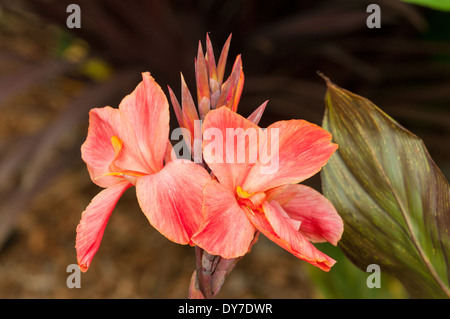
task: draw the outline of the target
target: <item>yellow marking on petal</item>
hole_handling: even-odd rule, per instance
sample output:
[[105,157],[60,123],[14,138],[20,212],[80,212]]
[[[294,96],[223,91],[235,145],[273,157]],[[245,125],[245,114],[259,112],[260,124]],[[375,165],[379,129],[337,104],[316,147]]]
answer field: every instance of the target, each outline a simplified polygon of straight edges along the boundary
[[243,189],[239,186],[238,185],[236,191],[238,196],[241,198],[248,198],[252,196],[254,194],[251,194],[243,190],[241,190]]
[[237,196],[237,200],[240,205],[244,206],[249,209],[252,213],[253,215],[253,210],[256,210],[260,212],[263,212],[262,205],[263,203],[266,199],[266,194],[263,192],[249,193],[245,191],[239,186],[237,186],[236,191]]
[[121,139],[116,136],[112,136],[111,138],[111,142],[115,152],[116,156],[117,157],[121,150],[123,143],[123,141]]
[[95,177],[94,180],[96,180],[103,177],[108,176],[123,176],[123,173],[115,172],[109,172],[111,173],[107,173],[100,176]]
[[121,177],[125,175],[129,176],[140,177],[147,175],[148,174],[138,172],[130,171],[125,171],[121,172],[111,172],[104,174],[100,176],[95,177],[94,180],[98,179],[102,177],[109,176],[119,176]]

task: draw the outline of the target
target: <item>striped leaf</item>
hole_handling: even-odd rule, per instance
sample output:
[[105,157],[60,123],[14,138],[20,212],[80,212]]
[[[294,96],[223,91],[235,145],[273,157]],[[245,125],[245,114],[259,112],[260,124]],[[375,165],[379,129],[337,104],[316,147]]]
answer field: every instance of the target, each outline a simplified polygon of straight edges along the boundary
[[340,246],[344,253],[360,268],[365,270],[369,264],[378,264],[381,270],[398,278],[413,298],[450,298],[450,188],[448,182],[431,158],[422,140],[407,130],[381,110],[369,100],[338,87],[326,79],[328,89],[325,98],[326,109],[322,126],[331,133],[339,148],[322,171],[321,176],[324,195],[334,204],[344,221],[344,233]]

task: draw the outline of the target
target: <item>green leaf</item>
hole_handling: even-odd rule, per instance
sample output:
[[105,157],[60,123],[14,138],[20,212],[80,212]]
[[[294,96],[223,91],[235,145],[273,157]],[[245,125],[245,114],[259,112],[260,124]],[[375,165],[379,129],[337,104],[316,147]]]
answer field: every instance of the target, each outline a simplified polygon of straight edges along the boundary
[[321,251],[330,256],[338,261],[329,272],[325,272],[318,268],[309,264],[305,264],[309,272],[310,277],[314,284],[316,292],[316,298],[337,299],[402,299],[407,298],[407,294],[400,282],[395,278],[386,274],[385,272],[380,272],[380,287],[368,287],[367,280],[372,273],[367,271],[367,269],[358,269],[343,253],[339,247],[335,247],[328,243],[318,243],[314,245]]
[[446,11],[450,11],[450,0],[401,0],[404,2],[420,5],[431,8],[437,10]]
[[392,275],[400,280],[412,297],[423,298],[450,298],[449,278],[450,274],[450,185],[431,158],[422,140],[404,128],[367,99],[340,88],[326,79],[328,88],[325,99],[326,106],[323,127],[332,133],[334,141],[340,148],[331,158],[321,172],[323,194],[334,204],[344,221],[344,233],[339,246],[350,260],[363,270],[370,264],[379,264],[381,271]]

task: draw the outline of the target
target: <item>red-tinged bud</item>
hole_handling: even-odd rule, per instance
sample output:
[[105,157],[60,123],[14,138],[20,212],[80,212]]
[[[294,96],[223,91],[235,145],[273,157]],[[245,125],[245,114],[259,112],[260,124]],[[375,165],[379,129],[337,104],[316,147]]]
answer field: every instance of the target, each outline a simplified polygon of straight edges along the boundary
[[211,94],[211,95],[219,91],[220,89],[219,83],[215,80],[216,79],[211,78],[209,80],[209,86]]
[[201,291],[199,286],[198,277],[198,273],[195,269],[191,277],[190,284],[188,292],[188,298],[191,299],[205,299],[205,297]]
[[211,105],[210,100],[206,97],[204,97],[201,101],[198,107],[200,116],[201,121],[202,119],[203,121],[206,115],[210,110],[211,109]]
[[212,94],[211,95],[210,103],[211,107],[211,109],[213,109],[217,108],[217,104],[220,96],[221,91],[219,90],[218,90]]
[[195,122],[199,120],[203,120],[208,112],[212,109],[222,106],[226,106],[236,112],[244,84],[244,74],[242,68],[242,63],[240,55],[236,58],[229,78],[223,83],[224,74],[231,38],[231,34],[228,38],[222,49],[220,57],[217,66],[216,65],[214,53],[208,33],[206,36],[206,53],[205,55],[200,41],[195,62],[195,72],[197,91],[197,108],[182,74],[181,75],[181,87],[182,93],[181,102],[181,106],[169,86],[170,98],[180,127],[186,129],[190,135],[190,140],[185,140],[190,150],[194,149],[195,136]]
[[244,73],[241,68],[241,70],[238,82],[236,86],[236,91],[234,97],[233,103],[230,107],[232,110],[236,112],[237,110],[240,99],[242,93],[244,82]]
[[209,254],[208,252],[196,246],[196,260],[197,268],[192,275],[189,290],[189,299],[210,299],[215,297],[220,290],[226,278],[233,269],[237,263],[242,257],[230,259],[226,259],[219,256]]
[[198,104],[204,97],[210,98],[210,94],[209,79],[208,68],[202,48],[201,43],[199,43],[198,52],[197,57],[195,61],[195,72],[196,78]]
[[[242,257],[227,259],[220,256],[210,254],[201,248],[197,246],[195,247],[196,257],[196,269],[191,278],[188,299],[210,299],[215,297],[221,289],[227,277],[242,258]],[[256,231],[253,239],[248,249],[249,249],[249,253],[252,247],[257,241],[260,233]]]
[[170,98],[175,114],[180,127],[185,128],[181,107],[175,95],[170,87],[168,85],[168,89],[170,97]]
[[230,35],[224,45],[218,62],[217,67],[217,81],[220,87],[222,84],[225,70],[227,57],[228,55],[230,44],[232,35],[230,33]]
[[242,56],[238,55],[233,66],[232,72],[229,78],[226,80],[222,86],[220,96],[217,103],[216,108],[223,106],[227,106],[231,109],[234,105],[236,93],[240,96],[242,89],[243,88],[239,89],[238,85],[243,86],[244,76],[243,78],[242,63],[241,57]]
[[186,128],[188,128],[191,133],[191,136],[194,136],[194,121],[199,120],[198,114],[194,103],[193,99],[182,74],[181,75],[182,100],[182,110],[183,122]]
[[258,107],[247,119],[253,123],[257,125],[258,125],[259,122],[263,114],[268,101],[266,101]]
[[[209,76],[210,80],[210,87],[211,85],[211,79],[217,82],[217,73],[215,59],[213,50],[211,42],[208,33],[206,36],[206,59],[208,67]],[[211,90],[211,92],[216,92],[213,90]]]

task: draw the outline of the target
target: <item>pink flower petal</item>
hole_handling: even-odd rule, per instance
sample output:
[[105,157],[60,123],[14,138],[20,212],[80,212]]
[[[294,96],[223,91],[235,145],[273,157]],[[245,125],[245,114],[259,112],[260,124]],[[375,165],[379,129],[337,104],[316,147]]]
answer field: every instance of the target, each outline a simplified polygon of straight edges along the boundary
[[154,174],[137,178],[136,189],[137,197],[141,208],[152,226],[156,228],[159,232],[169,239],[180,244],[186,244],[190,243],[191,236],[196,232],[203,219],[202,208],[202,190],[206,183],[210,181],[211,177],[203,167],[192,162],[185,162],[181,160],[173,160],[166,165],[162,170]]
[[256,229],[250,222],[245,213],[238,204],[232,192],[217,182],[213,180],[206,185],[203,192],[203,208],[205,216],[205,220],[201,225],[197,233],[193,236],[192,241],[209,253],[215,255],[219,255],[227,259],[240,257],[247,253],[254,237]]
[[281,193],[276,196],[273,200],[279,203],[290,217],[301,222],[300,232],[311,242],[329,242],[336,246],[343,233],[343,221],[331,203],[321,194],[315,190],[305,185],[294,184],[289,186]]
[[[134,154],[140,153],[140,154],[147,164],[148,168],[145,172],[150,173],[158,172],[163,166],[163,161],[166,151],[167,141],[169,134],[169,106],[168,101],[164,93],[160,87],[150,75],[150,73],[146,72],[142,74],[143,80],[130,95],[126,96],[119,105],[119,108],[134,131],[134,138],[123,138],[124,142],[124,147],[129,147]],[[122,161],[122,158],[118,158],[117,164],[120,167],[128,166]]]
[[[90,122],[87,139],[82,147],[82,158],[87,164],[92,180],[101,187],[108,187],[121,181],[119,177],[110,175],[110,173],[131,172],[138,173],[137,175],[153,173],[156,168],[162,168],[162,162],[166,150],[169,126],[168,125],[168,107],[167,100],[164,110],[164,102],[160,103],[158,99],[158,94],[162,93],[163,97],[159,96],[159,100],[165,98],[161,90],[154,81],[148,74],[143,74],[144,81],[140,83],[133,93],[124,98],[118,110],[108,107],[94,109],[90,110]],[[149,132],[151,128],[161,129],[159,140],[143,141],[143,137]],[[114,148],[112,140],[114,138],[121,141],[120,151]],[[157,157],[162,156],[158,163],[161,162],[161,166],[157,164],[151,165],[152,155]],[[159,143],[163,138],[165,131],[168,131],[162,147]],[[152,131],[154,135],[160,133]],[[156,122],[144,122],[147,120]],[[162,155],[158,153],[163,151]],[[165,126],[163,122],[167,122]]]
[[292,221],[283,210],[283,209],[275,200],[271,203],[266,202],[262,204],[263,212],[255,212],[245,208],[248,217],[258,230],[271,240],[297,257],[308,262],[313,265],[325,271],[329,271],[331,267],[335,264],[335,261],[315,248],[296,228],[298,224]]
[[77,228],[76,245],[78,265],[83,272],[87,271],[95,254],[98,250],[104,233],[105,228],[113,210],[122,194],[133,185],[125,181],[124,181],[103,190],[97,195],[93,199],[82,214],[80,222]]
[[261,138],[264,138],[264,134],[258,126],[236,113],[225,107],[221,107],[208,113],[203,124],[203,155],[206,162],[220,182],[234,192],[237,186],[240,186],[251,167],[257,161],[258,151],[258,145],[262,143]]
[[290,120],[288,121],[280,121],[271,125],[265,130],[267,143],[262,148],[259,153],[260,161],[252,167],[246,178],[242,188],[248,192],[264,191],[269,189],[288,184],[300,182],[316,174],[326,163],[337,148],[336,144],[331,143],[331,134],[320,127],[316,125],[303,120]]
[[121,178],[114,176],[104,176],[110,172],[109,166],[115,158],[116,156],[113,146],[111,142],[111,136],[119,136],[119,128],[121,125],[121,119],[119,110],[108,107],[92,109],[89,113],[89,125],[87,137],[81,148],[82,159],[85,161],[91,178],[93,182],[102,187],[109,187],[122,181]]

